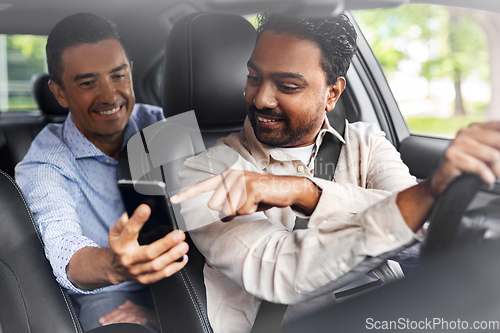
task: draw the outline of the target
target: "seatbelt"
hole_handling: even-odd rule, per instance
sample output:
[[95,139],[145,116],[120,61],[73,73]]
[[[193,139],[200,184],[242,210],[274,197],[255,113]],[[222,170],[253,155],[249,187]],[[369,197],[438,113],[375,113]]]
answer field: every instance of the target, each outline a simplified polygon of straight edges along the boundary
[[[314,165],[314,176],[331,181],[333,179],[336,167],[340,154],[343,143],[336,136],[329,132],[325,132],[322,143],[315,156]],[[258,312],[252,328],[251,333],[272,333],[279,332],[282,320],[288,306],[289,305],[273,303],[263,300]],[[345,130],[345,118],[338,120],[336,124],[332,123],[332,125],[343,137]],[[307,228],[307,220],[296,217],[294,230]]]
[[[336,136],[329,132],[325,132],[322,143],[315,157],[314,164],[314,177],[332,181],[334,176],[337,163],[343,143]],[[294,230],[307,228],[308,221],[301,218],[297,217],[295,221],[295,225]],[[345,129],[345,122],[341,134],[343,136]]]

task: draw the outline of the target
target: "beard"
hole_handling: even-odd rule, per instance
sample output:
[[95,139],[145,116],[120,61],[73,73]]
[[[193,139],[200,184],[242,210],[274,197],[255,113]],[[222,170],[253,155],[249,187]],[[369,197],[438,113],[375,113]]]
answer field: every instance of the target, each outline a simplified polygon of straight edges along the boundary
[[[318,121],[324,122],[324,117],[319,118],[315,117],[310,118],[305,122],[301,122],[301,126],[294,128],[292,125],[290,119],[286,113],[279,112],[275,109],[270,109],[266,108],[262,109],[258,109],[253,105],[249,105],[247,109],[248,116],[256,137],[261,143],[274,147],[280,147],[284,148],[289,147],[293,147],[302,144],[303,139],[314,131],[319,132],[318,125]],[[257,114],[259,115],[272,117],[283,121],[284,128],[280,129],[272,129],[260,126],[257,118]]]

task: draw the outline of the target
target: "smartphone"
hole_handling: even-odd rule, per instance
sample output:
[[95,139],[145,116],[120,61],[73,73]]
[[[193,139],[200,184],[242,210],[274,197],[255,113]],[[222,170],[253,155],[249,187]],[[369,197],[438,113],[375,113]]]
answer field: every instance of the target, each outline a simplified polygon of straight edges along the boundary
[[165,183],[158,181],[136,181],[135,186],[140,186],[143,193],[153,193],[156,195],[147,195],[138,193],[135,188],[133,180],[118,180],[118,186],[127,212],[130,218],[140,204],[147,204],[151,209],[151,213],[150,217],[141,230],[139,234],[138,241],[140,245],[147,245],[163,237],[173,230],[178,229],[173,209],[168,196]]

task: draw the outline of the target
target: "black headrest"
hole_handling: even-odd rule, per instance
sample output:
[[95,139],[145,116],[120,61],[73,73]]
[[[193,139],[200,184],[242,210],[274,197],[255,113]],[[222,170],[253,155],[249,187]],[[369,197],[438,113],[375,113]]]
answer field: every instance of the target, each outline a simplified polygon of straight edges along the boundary
[[43,73],[37,73],[32,75],[31,80],[32,93],[37,103],[39,108],[45,115],[50,116],[64,116],[68,114],[69,110],[61,106],[53,94],[50,90],[48,84],[49,78],[50,80],[49,74],[41,72]]
[[176,23],[171,32],[167,43],[163,82],[163,106],[166,118],[190,110],[194,110],[201,130],[211,128],[217,129],[233,126],[241,126],[246,115],[246,111],[243,96],[247,72],[247,62],[251,55],[256,39],[256,32],[252,25],[243,17],[229,14],[209,13],[197,13],[185,17]]

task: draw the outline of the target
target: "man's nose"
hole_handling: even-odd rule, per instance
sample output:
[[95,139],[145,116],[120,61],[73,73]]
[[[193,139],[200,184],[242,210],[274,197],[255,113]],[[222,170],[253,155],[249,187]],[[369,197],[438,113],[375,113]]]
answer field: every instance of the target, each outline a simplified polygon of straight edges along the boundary
[[253,101],[255,106],[259,109],[265,109],[263,108],[273,109],[277,107],[278,103],[276,97],[276,88],[272,85],[267,83],[263,83],[259,88],[255,96]]
[[113,83],[114,82],[104,81],[101,85],[98,98],[99,98],[99,102],[107,104],[113,104],[116,102],[117,98],[117,93],[116,88]]

